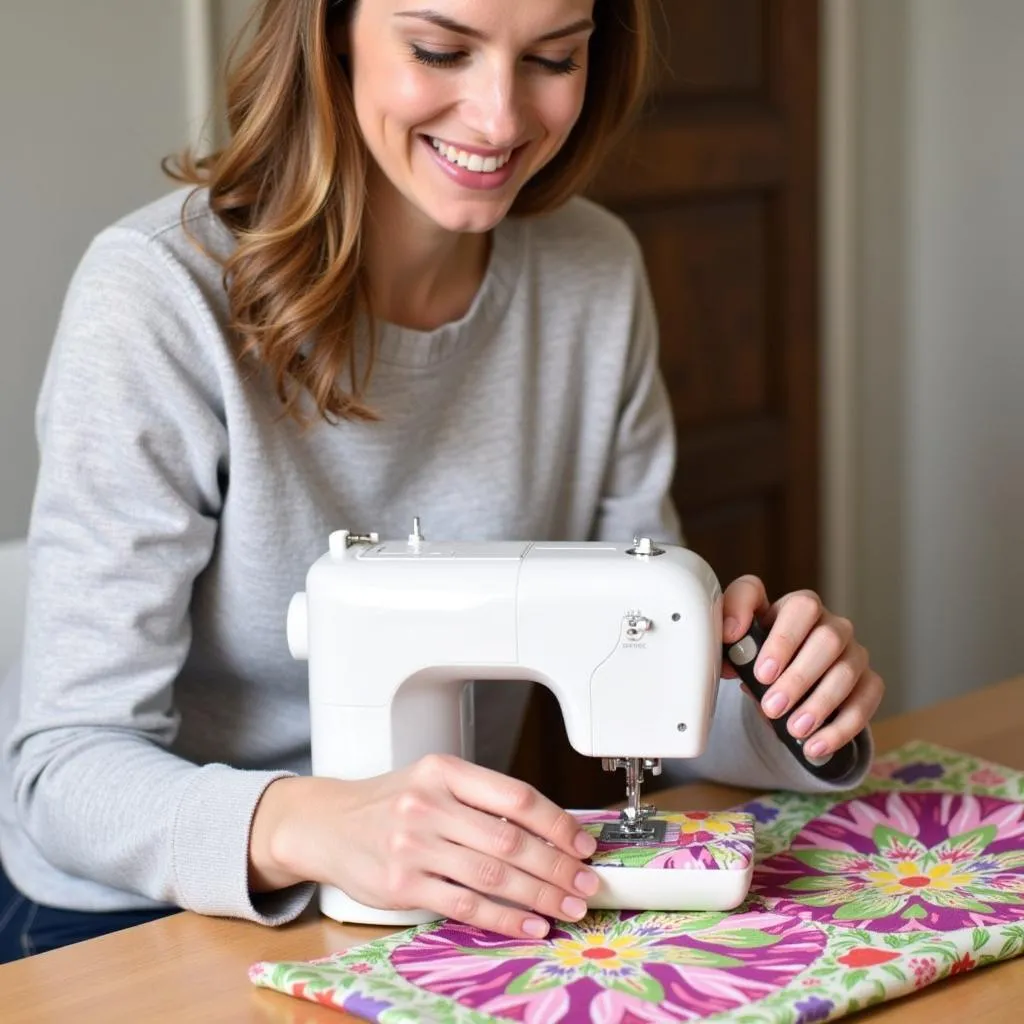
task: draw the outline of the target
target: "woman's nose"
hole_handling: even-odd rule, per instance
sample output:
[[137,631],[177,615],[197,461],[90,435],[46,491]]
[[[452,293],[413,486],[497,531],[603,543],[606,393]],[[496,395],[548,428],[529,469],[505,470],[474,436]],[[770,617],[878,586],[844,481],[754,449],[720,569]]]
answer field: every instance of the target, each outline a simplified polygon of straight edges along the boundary
[[523,128],[523,95],[515,71],[491,69],[485,76],[479,77],[471,86],[468,98],[471,125],[488,144],[500,149],[513,147],[518,141]]

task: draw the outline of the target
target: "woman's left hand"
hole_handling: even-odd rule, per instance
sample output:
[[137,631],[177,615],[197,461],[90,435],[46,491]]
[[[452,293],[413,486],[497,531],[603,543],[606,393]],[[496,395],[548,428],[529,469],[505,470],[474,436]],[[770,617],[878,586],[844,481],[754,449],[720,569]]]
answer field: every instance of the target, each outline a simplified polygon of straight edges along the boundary
[[[818,757],[838,750],[862,731],[877,711],[886,686],[881,678],[870,666],[868,650],[855,640],[852,622],[831,613],[812,590],[793,591],[770,605],[763,582],[755,576],[747,575],[736,579],[725,591],[723,603],[723,642],[732,644],[746,634],[754,615],[769,632],[753,668],[757,679],[770,688],[760,702],[767,717],[774,719],[797,707],[789,721],[789,732],[803,740],[807,756]],[[735,678],[735,671],[726,662],[722,675]],[[825,719],[837,709],[841,709],[832,722],[822,728]]]

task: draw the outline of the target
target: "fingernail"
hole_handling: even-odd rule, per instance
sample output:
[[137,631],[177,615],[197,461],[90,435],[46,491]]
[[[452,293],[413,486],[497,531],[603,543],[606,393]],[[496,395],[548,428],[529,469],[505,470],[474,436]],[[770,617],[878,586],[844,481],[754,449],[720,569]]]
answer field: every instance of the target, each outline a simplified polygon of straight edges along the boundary
[[528,935],[535,938],[542,938],[546,936],[549,929],[549,925],[545,920],[538,918],[527,918],[523,923],[522,928],[523,932]]
[[597,842],[594,836],[585,831],[577,834],[574,843],[574,847],[579,854],[584,857],[589,857],[594,853],[597,847]]
[[574,920],[581,918],[587,913],[587,904],[582,900],[575,897],[567,897],[562,901],[561,908],[564,915],[568,918]]
[[723,626],[723,636],[726,641],[733,641],[739,638],[740,625],[738,620],[732,617],[725,618]]
[[805,750],[807,755],[811,757],[818,757],[824,754],[827,749],[827,745],[825,741],[817,739],[806,745]]
[[813,727],[815,723],[814,717],[809,713],[803,713],[795,719],[792,725],[792,730],[793,734],[799,736],[806,735]]
[[778,667],[777,663],[773,658],[766,659],[757,666],[755,672],[757,678],[764,683],[770,683],[774,681],[778,671]]
[[576,876],[574,880],[575,888],[586,895],[593,895],[599,887],[600,881],[595,873],[588,871],[580,871]]
[[786,697],[783,693],[775,692],[766,696],[763,701],[762,706],[767,714],[774,717],[782,713],[785,709],[788,702]]

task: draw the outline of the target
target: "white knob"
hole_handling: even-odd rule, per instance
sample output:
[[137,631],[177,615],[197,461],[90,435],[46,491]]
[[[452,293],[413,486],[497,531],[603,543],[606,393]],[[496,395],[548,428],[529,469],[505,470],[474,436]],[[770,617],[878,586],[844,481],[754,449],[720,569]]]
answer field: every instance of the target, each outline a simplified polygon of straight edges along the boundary
[[306,592],[297,592],[292,597],[289,604],[287,616],[287,636],[290,652],[295,660],[307,660],[309,656],[308,605]]

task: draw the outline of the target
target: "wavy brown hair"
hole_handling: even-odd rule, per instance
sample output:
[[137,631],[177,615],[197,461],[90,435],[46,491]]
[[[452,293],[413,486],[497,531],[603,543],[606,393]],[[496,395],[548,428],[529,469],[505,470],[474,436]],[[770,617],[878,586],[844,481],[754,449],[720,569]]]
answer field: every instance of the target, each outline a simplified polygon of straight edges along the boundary
[[[361,373],[356,364],[355,326],[364,315],[372,326],[373,315],[361,255],[368,157],[356,119],[350,85],[329,39],[329,19],[350,16],[357,0],[262,0],[249,22],[245,50],[236,43],[229,62],[227,112],[230,140],[221,151],[200,158],[188,151],[165,162],[165,171],[176,180],[208,189],[210,207],[236,238],[238,244],[222,263],[233,331],[240,353],[270,375],[286,414],[305,424],[311,417],[301,408],[306,393],[325,420],[377,418],[364,399],[373,363],[373,349]],[[551,211],[586,186],[645,95],[651,34],[648,0],[595,0],[585,99],[577,124],[557,155],[521,189],[510,214],[522,216]],[[350,385],[347,391],[338,384],[346,369]]]

